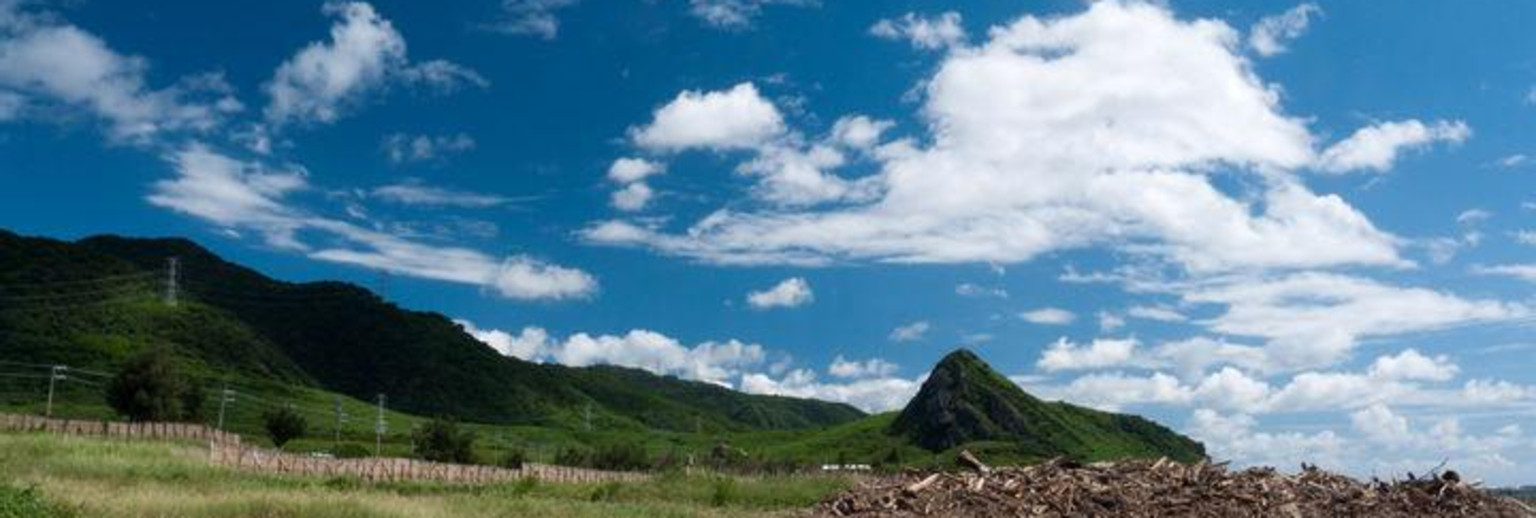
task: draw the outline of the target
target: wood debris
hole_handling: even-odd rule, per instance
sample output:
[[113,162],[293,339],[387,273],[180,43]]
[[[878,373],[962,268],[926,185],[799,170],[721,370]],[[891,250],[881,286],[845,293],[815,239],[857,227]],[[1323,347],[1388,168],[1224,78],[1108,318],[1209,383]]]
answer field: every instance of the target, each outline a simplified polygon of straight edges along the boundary
[[1060,459],[1025,467],[988,467],[971,455],[963,454],[960,461],[972,469],[965,472],[911,472],[871,480],[822,502],[814,514],[822,516],[902,517],[921,516],[1142,517],[1171,516],[1209,517],[1378,517],[1441,516],[1536,518],[1530,508],[1462,481],[1454,470],[1393,481],[1362,481],[1309,466],[1291,475],[1268,467],[1232,471],[1224,464],[1199,463],[1187,465],[1165,459],[1086,464]]

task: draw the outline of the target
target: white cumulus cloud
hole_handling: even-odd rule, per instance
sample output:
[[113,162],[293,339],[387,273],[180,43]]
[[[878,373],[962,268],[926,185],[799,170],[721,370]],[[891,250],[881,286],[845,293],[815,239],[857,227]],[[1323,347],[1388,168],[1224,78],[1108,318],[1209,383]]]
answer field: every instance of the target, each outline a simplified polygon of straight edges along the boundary
[[834,377],[855,379],[864,378],[887,377],[899,370],[899,366],[895,364],[879,358],[873,358],[862,361],[845,359],[842,355],[838,355],[828,367],[828,373]]
[[791,277],[766,290],[750,292],[746,298],[749,305],[756,309],[791,308],[814,302],[814,293],[810,285],[803,277]]
[[329,40],[312,42],[279,66],[265,88],[270,101],[264,112],[269,122],[279,126],[290,123],[331,123],[343,115],[345,111],[365,101],[368,94],[395,82],[426,85],[436,89],[453,89],[463,84],[486,86],[485,79],[473,71],[451,62],[436,60],[414,65],[408,60],[406,40],[392,25],[368,3],[331,1],[324,4],[323,12],[338,19],[331,27]]
[[1043,370],[1050,371],[1096,369],[1126,365],[1131,362],[1139,342],[1133,339],[1099,339],[1084,345],[1079,345],[1061,337],[1041,354],[1036,366]]
[[807,369],[796,369],[777,379],[761,373],[748,374],[742,378],[741,390],[748,393],[777,395],[808,398],[847,403],[868,412],[883,412],[901,409],[916,394],[924,378],[911,380],[897,377],[887,377],[858,379],[843,383],[827,383],[818,380],[815,373]]
[[[849,259],[913,263],[1018,262],[1059,250],[1106,246],[1174,261],[1193,271],[1407,264],[1398,255],[1399,242],[1338,196],[1315,194],[1292,172],[1315,162],[1314,140],[1303,120],[1284,113],[1276,88],[1262,81],[1233,45],[1237,32],[1218,20],[1182,21],[1161,7],[1138,2],[1098,2],[1081,14],[1048,18],[1026,17],[990,31],[990,40],[965,52],[948,53],[922,88],[927,137],[883,143],[874,152],[880,172],[855,178],[842,177],[834,161],[820,162],[818,175],[802,174],[802,185],[834,186],[800,210],[725,207],[676,232],[652,222],[606,221],[591,225],[582,235],[596,243],[647,247],[666,253],[723,263],[813,263]],[[659,123],[632,133],[642,148],[670,149],[694,145],[735,150],[784,132],[781,117],[740,86],[727,93],[685,92],[675,103],[695,112],[733,97],[753,117],[723,116],[688,126],[688,131],[647,131],[672,125]],[[1217,188],[1207,173],[1217,168],[1251,173],[1251,192],[1235,194]],[[784,177],[764,175],[756,190]],[[740,126],[752,131],[717,129]]]
[[711,92],[685,91],[667,104],[657,109],[650,124],[630,129],[630,136],[636,144],[645,149],[656,151],[678,151],[701,148],[715,150],[725,150],[755,148],[784,132],[786,127],[782,116],[774,104],[761,96],[753,83],[741,83],[727,90]]
[[143,143],[171,131],[205,132],[221,125],[228,116],[244,109],[221,74],[214,73],[188,76],[168,87],[156,88],[149,85],[147,59],[113,50],[101,37],[62,20],[58,15],[25,9],[35,2],[0,1],[0,120],[20,119],[58,107],[82,111],[107,123],[107,135],[116,140]]

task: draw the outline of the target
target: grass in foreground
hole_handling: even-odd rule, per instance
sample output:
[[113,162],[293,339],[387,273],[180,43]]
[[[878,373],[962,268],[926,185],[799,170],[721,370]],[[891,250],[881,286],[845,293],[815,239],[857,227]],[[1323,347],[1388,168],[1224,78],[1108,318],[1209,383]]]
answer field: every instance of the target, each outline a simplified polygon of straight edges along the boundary
[[193,445],[124,442],[30,434],[0,434],[0,518],[13,516],[72,517],[242,517],[301,518],[589,516],[770,516],[794,513],[849,485],[846,479],[822,477],[740,479],[670,475],[639,483],[573,484],[543,484],[531,481],[495,486],[472,487],[425,483],[371,485],[347,477],[330,479],[247,474],[205,464],[202,449]]

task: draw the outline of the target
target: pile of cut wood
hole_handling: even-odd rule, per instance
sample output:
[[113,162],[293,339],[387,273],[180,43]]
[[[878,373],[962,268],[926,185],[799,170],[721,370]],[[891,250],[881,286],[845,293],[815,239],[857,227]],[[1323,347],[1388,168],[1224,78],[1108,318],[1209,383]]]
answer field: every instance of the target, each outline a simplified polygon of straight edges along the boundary
[[965,452],[960,459],[972,469],[959,473],[912,473],[872,480],[823,502],[816,513],[823,516],[1020,516],[1065,517],[1069,516],[1324,517],[1347,516],[1392,517],[1425,516],[1536,517],[1536,511],[1513,499],[1497,496],[1461,479],[1454,470],[1391,481],[1361,481],[1305,465],[1299,473],[1287,474],[1265,467],[1230,472],[1224,464],[1183,464],[1166,460],[1084,464],[1059,459],[1026,467],[992,469]]

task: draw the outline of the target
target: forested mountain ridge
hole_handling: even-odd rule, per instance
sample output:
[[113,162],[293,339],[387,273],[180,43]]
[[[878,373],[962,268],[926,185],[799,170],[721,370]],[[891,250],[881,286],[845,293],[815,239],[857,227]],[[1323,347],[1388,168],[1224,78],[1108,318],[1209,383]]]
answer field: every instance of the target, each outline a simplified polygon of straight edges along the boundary
[[[448,416],[476,422],[532,424],[568,423],[588,408],[620,426],[691,431],[702,425],[724,430],[799,429],[836,425],[865,415],[849,405],[793,398],[744,394],[713,385],[617,367],[578,368],[529,362],[502,356],[478,341],[443,314],[404,309],[359,286],[338,282],[288,283],[225,260],[189,240],[97,236],[73,242],[21,236],[0,229],[0,356],[109,369],[133,352],[154,345],[170,345],[181,356],[211,372],[230,372],[247,377],[313,386],[368,401],[385,392],[392,408],[425,416]],[[176,305],[163,301],[168,260],[175,256],[180,271]]]

